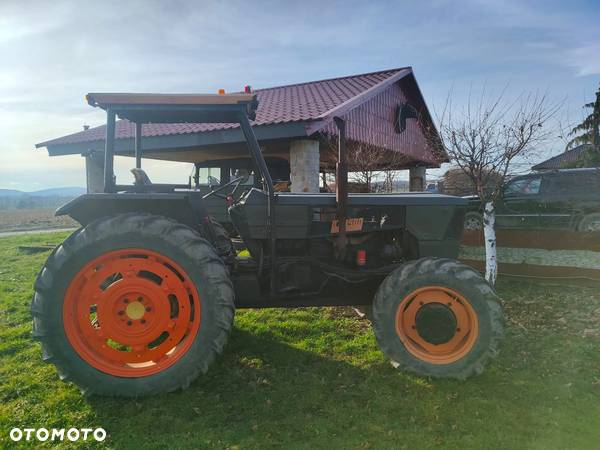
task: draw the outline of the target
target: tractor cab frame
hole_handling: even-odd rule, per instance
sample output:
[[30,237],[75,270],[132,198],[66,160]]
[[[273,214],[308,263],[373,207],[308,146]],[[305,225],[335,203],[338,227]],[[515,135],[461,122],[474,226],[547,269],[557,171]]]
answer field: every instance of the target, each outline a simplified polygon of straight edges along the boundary
[[[159,191],[166,192],[173,192],[178,189],[189,189],[191,185],[167,184],[149,184],[138,186],[116,184],[114,172],[114,141],[116,117],[129,120],[135,124],[134,142],[135,146],[135,168],[141,170],[143,157],[142,128],[144,123],[238,123],[243,134],[254,168],[256,181],[267,194],[267,214],[266,229],[270,244],[270,260],[275,268],[276,254],[275,235],[272,231],[275,224],[275,213],[273,205],[275,199],[273,182],[255,135],[249,121],[255,118],[258,103],[255,94],[205,94],[199,95],[167,94],[91,93],[85,97],[89,105],[104,109],[107,114],[107,119],[104,161],[104,193],[108,194],[123,191],[132,191],[146,193]],[[211,222],[207,220],[208,214],[202,202],[196,202],[196,208],[202,217],[209,236],[214,235]],[[271,282],[271,293],[276,289]]]
[[[105,204],[113,213],[128,209],[138,202],[158,201],[155,205],[168,198],[156,194],[175,194],[169,199],[174,200],[177,195],[186,197],[190,209],[200,216],[206,236],[214,236],[213,223],[208,219],[209,215],[205,205],[192,190],[191,179],[188,184],[164,184],[152,183],[142,170],[142,159],[144,154],[142,134],[143,125],[149,123],[234,123],[239,125],[248,149],[254,171],[254,185],[259,186],[266,195],[266,220],[264,227],[268,248],[268,258],[272,273],[270,279],[270,297],[279,298],[276,270],[277,264],[276,202],[275,187],[268,167],[250,123],[255,117],[258,104],[255,94],[173,94],[89,93],[86,97],[88,104],[106,111],[106,134],[104,154],[104,196],[91,195],[81,197],[59,209],[57,215],[68,214],[82,223],[87,223],[96,215],[86,203],[94,196],[96,201]],[[117,116],[135,124],[134,141],[135,167],[132,171],[136,179],[135,185],[117,184],[114,169],[115,143],[115,127]],[[335,197],[338,222],[337,248],[342,251],[346,241],[347,166],[346,162],[345,125],[342,119],[336,117],[335,122],[339,130],[339,161],[336,171],[337,180]],[[177,220],[190,224],[196,219],[180,212],[175,214]],[[107,205],[118,194],[122,208]],[[215,191],[221,191],[225,186],[238,180],[231,181],[228,176]],[[201,164],[196,164],[194,180],[197,187]],[[214,194],[208,191],[204,198]]]

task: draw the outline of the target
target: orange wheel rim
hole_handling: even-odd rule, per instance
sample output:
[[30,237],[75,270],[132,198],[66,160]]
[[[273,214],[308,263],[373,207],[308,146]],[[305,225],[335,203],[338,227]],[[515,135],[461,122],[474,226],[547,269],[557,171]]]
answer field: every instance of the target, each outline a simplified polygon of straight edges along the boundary
[[429,286],[415,290],[401,301],[397,309],[395,325],[397,333],[405,347],[411,354],[421,360],[434,364],[447,364],[457,361],[466,355],[474,346],[478,336],[478,321],[476,313],[469,301],[457,292],[449,288],[436,286]]
[[124,249],[108,252],[91,261],[76,274],[67,288],[63,309],[63,322],[67,338],[79,356],[96,369],[109,374],[122,377],[139,377],[155,374],[171,366],[189,350],[200,327],[201,309],[196,287],[182,268],[168,257],[146,249]]

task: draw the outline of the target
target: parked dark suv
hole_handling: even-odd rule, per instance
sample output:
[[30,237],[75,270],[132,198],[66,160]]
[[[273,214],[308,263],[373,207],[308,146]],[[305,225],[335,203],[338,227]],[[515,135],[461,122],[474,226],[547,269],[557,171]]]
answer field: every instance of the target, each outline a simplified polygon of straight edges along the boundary
[[[588,168],[584,169],[567,169],[529,174],[516,177],[509,181],[496,205],[496,228],[545,229],[564,229],[582,231],[600,231],[600,168]],[[473,201],[474,210],[468,213],[465,220],[465,229],[481,229],[481,208],[478,201]]]

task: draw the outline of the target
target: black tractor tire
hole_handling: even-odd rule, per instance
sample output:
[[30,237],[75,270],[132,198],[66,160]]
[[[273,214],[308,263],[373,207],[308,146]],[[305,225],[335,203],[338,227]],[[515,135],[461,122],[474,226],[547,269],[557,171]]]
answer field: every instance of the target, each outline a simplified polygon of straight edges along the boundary
[[[189,227],[165,217],[140,213],[129,213],[99,219],[76,231],[52,252],[36,279],[31,307],[33,318],[33,336],[41,341],[43,360],[55,365],[62,380],[74,382],[85,395],[102,395],[124,397],[138,397],[184,389],[201,374],[206,373],[216,356],[222,352],[227,341],[234,317],[234,290],[226,268],[210,243]],[[197,292],[200,309],[198,330],[189,347],[173,364],[147,376],[118,376],[99,370],[83,358],[75,349],[67,337],[63,320],[63,303],[71,282],[89,262],[121,249],[140,249],[162,255],[174,262],[188,275],[186,279]]]
[[[424,376],[443,378],[465,379],[473,375],[481,374],[487,361],[497,355],[499,343],[503,334],[503,316],[499,300],[494,291],[480,274],[472,268],[453,260],[428,257],[406,263],[391,273],[382,283],[378,289],[373,304],[373,327],[378,345],[396,368]],[[470,304],[473,317],[476,317],[477,331],[472,331],[473,335],[470,346],[465,348],[466,353],[457,360],[444,362],[424,356],[413,348],[420,348],[411,343],[405,335],[402,340],[398,327],[408,328],[400,318],[409,311],[405,307],[405,300],[412,301],[410,296],[417,292],[427,291],[431,287],[439,287],[458,294]],[[433,303],[429,305],[426,300],[425,304],[440,309],[447,308],[442,303]],[[417,325],[420,311],[426,307],[415,304],[417,308],[415,325]],[[418,327],[412,326],[413,330],[420,334]],[[457,328],[450,333],[461,331]],[[434,348],[439,342],[434,342]]]
[[209,218],[213,228],[214,240],[214,245],[218,255],[228,264],[232,264],[235,262],[236,254],[234,245],[229,233],[225,227],[213,217]]

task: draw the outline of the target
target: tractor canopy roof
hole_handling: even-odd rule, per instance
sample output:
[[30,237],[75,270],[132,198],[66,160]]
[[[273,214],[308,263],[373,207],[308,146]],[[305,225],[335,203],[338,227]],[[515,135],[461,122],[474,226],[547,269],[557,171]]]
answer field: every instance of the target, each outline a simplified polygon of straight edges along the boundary
[[167,94],[145,93],[90,93],[86,95],[87,102],[92,106],[114,111],[119,117],[138,123],[222,123],[238,122],[241,113],[253,119],[258,105],[255,94],[238,93],[234,94]]

